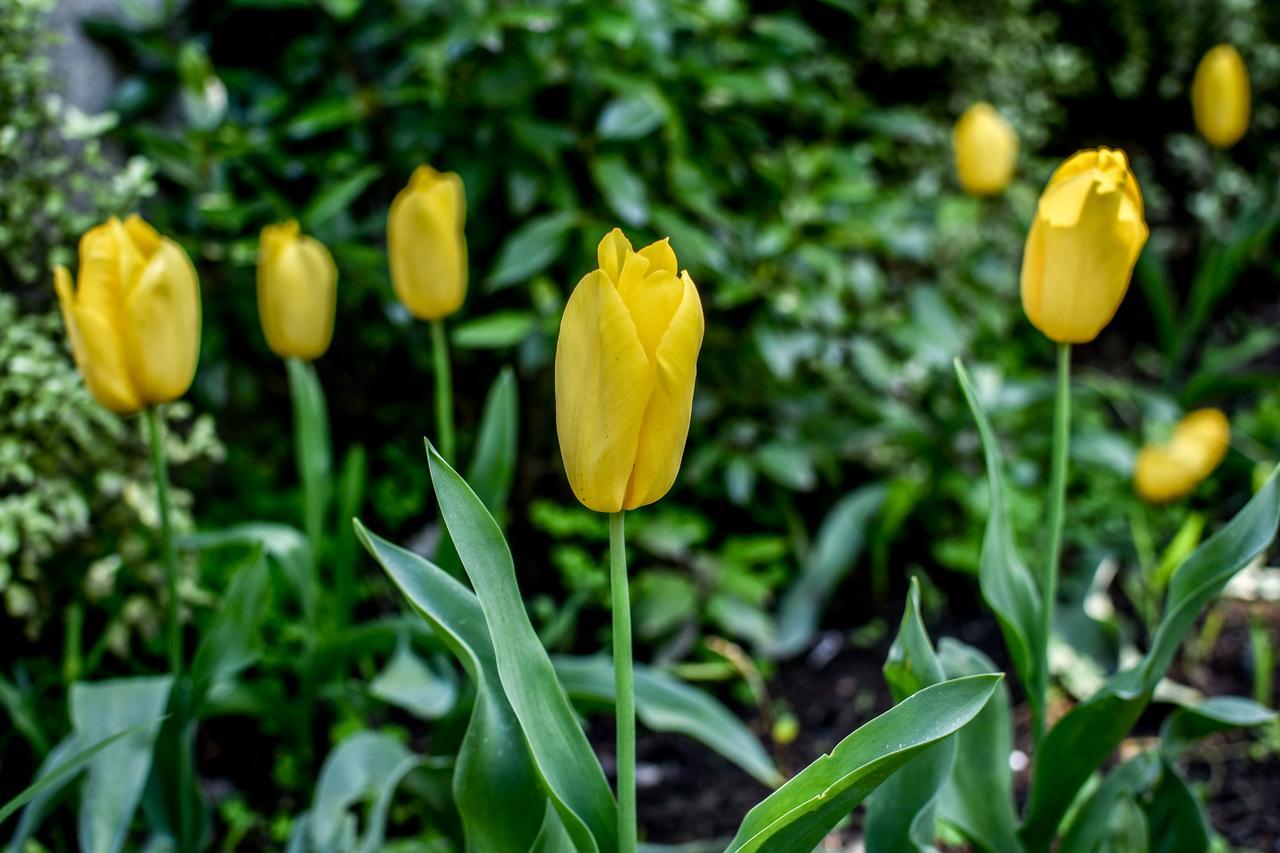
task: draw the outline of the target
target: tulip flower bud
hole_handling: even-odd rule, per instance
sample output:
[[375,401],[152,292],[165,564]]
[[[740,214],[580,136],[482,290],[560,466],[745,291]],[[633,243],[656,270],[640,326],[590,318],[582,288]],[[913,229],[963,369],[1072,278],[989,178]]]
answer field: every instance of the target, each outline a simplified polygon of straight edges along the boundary
[[93,396],[102,406],[122,414],[134,413],[145,407],[177,399],[187,391],[194,376],[199,353],[201,318],[199,286],[196,272],[184,250],[135,215],[122,222],[114,218],[87,231],[80,240],[78,282],[74,289],[69,271],[60,265],[55,271],[55,285],[75,362]]
[[1009,184],[1015,171],[1019,142],[1016,132],[1006,119],[988,103],[980,102],[969,107],[955,124],[953,131],[953,145],[957,175],[962,188],[971,195],[980,196],[998,194]]
[[569,299],[561,322],[555,361],[555,387],[557,426],[563,462],[573,492],[585,506],[600,513],[632,509],[657,501],[669,490],[679,469],[689,428],[697,358],[704,334],[704,317],[698,292],[687,272],[677,273],[677,257],[665,238],[637,252],[618,228],[602,239],[598,249],[598,269],[581,278]]
[[438,319],[456,312],[464,300],[467,284],[467,257],[464,231],[465,197],[462,181],[456,173],[440,173],[424,164],[415,171],[407,187],[398,194],[391,205],[388,222],[388,245],[392,280],[396,296],[415,317],[428,320]]
[[1230,427],[1226,415],[1218,409],[1200,409],[1185,416],[1176,426],[1168,442],[1144,446],[1135,461],[1134,484],[1139,496],[1151,503],[1167,503],[1184,497],[1213,472],[1224,458],[1230,443]]
[[1094,339],[1113,317],[1128,288],[1132,272],[1148,234],[1141,191],[1122,151],[1101,148],[1077,152],[1055,171],[1040,198],[1025,247],[1021,275],[1021,297],[1024,310],[1033,325],[1052,340],[1062,343],[1085,343]]
[[269,346],[280,358],[297,358],[309,361],[319,357],[327,350],[332,338],[336,300],[337,269],[329,252],[321,242],[300,233],[298,222],[291,220],[282,224],[266,226],[261,232],[257,273],[257,290],[260,321]]
[[1248,128],[1250,113],[1250,85],[1246,67],[1238,51],[1230,44],[1220,44],[1207,52],[1197,67],[1192,86],[1192,103],[1194,120],[1201,134],[1215,147],[1227,148],[1239,141]]

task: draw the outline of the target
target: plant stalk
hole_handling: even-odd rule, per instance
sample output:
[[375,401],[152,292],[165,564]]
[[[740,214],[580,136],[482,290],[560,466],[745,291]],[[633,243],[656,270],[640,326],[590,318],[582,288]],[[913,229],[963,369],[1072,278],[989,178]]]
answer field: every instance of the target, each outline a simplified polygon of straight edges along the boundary
[[[1070,386],[1071,344],[1059,342],[1057,354],[1057,375],[1052,452],[1052,468],[1049,498],[1049,539],[1040,586],[1043,598],[1039,680],[1038,688],[1041,700],[1042,715],[1047,715],[1049,676],[1048,655],[1056,601],[1065,509],[1065,494],[1069,457],[1070,435]],[[1045,719],[1036,720],[1035,734],[1037,744],[1044,732]]]
[[616,750],[618,817],[618,850],[622,853],[635,853],[637,845],[636,793],[635,784],[635,713],[630,604],[625,549],[624,511],[610,514],[610,571],[611,575],[613,646],[616,698],[616,723],[617,737]]
[[451,371],[447,337],[442,317],[431,321],[432,346],[435,376],[435,403],[439,449],[444,459],[451,464],[455,464],[455,443],[453,401]]
[[158,407],[152,406],[145,410],[151,449],[152,461],[157,490],[157,501],[160,520],[167,603],[169,668],[176,680],[183,668],[183,643],[181,627],[178,594],[177,561],[173,540],[167,459],[164,447],[163,427]]

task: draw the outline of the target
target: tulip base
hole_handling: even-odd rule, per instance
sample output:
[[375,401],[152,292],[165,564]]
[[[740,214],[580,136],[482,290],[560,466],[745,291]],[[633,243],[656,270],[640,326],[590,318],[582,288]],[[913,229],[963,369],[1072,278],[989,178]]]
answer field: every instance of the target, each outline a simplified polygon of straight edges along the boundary
[[610,563],[612,606],[612,627],[616,701],[616,750],[618,817],[618,850],[622,853],[634,853],[637,846],[635,771],[635,714],[630,605],[625,549],[624,511],[610,514]]

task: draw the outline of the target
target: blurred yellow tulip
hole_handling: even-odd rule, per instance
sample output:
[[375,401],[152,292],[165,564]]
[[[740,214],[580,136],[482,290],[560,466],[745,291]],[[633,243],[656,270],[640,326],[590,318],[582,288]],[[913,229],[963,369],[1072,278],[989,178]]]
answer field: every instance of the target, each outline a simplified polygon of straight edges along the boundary
[[1091,341],[1112,319],[1128,288],[1132,272],[1148,234],[1140,187],[1122,151],[1100,148],[1078,152],[1062,164],[1051,177],[1039,201],[1037,211],[1026,242],[1021,273],[1021,296],[1024,310],[1033,325],[1051,339],[1060,343],[1083,343]]
[[75,362],[93,396],[105,407],[123,415],[136,412],[150,405],[171,401],[185,394],[193,379],[199,354],[201,326],[200,292],[196,272],[184,250],[134,214],[123,222],[114,218],[87,231],[80,240],[78,282],[73,288],[71,273],[62,265],[55,269],[55,285]]
[[453,172],[441,173],[426,164],[416,169],[408,185],[393,199],[388,218],[388,245],[392,281],[397,297],[413,315],[421,319],[434,320],[453,314],[462,304],[467,288],[467,254],[464,230],[465,214],[465,194],[461,178]]
[[332,339],[336,301],[337,270],[331,255],[322,243],[301,233],[297,221],[291,220],[285,223],[267,226],[261,231],[257,272],[257,291],[260,321],[269,346],[280,358],[297,358],[310,361],[324,354]]
[[980,196],[998,194],[1009,184],[1015,171],[1019,146],[1017,134],[1010,123],[989,103],[979,102],[969,107],[955,124],[952,135],[956,170],[961,187],[971,195]]
[[1207,408],[1194,411],[1178,422],[1168,442],[1144,446],[1135,461],[1134,484],[1139,496],[1151,503],[1167,503],[1186,496],[1216,469],[1225,456],[1230,444],[1230,424],[1222,410]]
[[1250,84],[1246,67],[1240,53],[1230,44],[1220,44],[1208,51],[1197,67],[1192,86],[1192,103],[1194,120],[1201,134],[1215,147],[1226,148],[1235,144],[1247,131],[1250,115]]
[[557,427],[565,471],[575,495],[587,508],[604,513],[632,509],[657,501],[669,490],[679,470],[689,427],[698,355],[704,334],[704,317],[699,295],[687,271],[677,274],[677,257],[665,238],[636,252],[621,231],[615,228],[598,244],[598,269],[581,278],[569,299],[561,323],[555,361],[555,387]]

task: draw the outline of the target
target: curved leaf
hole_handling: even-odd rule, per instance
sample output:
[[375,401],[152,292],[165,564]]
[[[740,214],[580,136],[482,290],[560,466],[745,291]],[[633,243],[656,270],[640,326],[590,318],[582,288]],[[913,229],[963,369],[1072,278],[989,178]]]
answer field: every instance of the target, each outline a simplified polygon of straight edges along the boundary
[[496,517],[501,518],[504,514],[515,471],[518,436],[518,397],[514,371],[509,366],[503,368],[489,390],[484,406],[471,461],[468,470],[467,481],[486,506]]
[[831,753],[820,757],[749,812],[728,850],[809,853],[827,833],[887,777],[927,747],[954,733],[980,712],[1003,676],[982,675],[962,678],[925,688],[853,732],[838,744]]
[[[764,784],[775,788],[782,782],[782,778],[764,748],[745,724],[712,696],[660,670],[639,664],[634,667],[637,717],[651,731],[680,733],[699,741],[736,764]],[[571,698],[591,700],[612,705],[616,696],[612,661],[602,657],[581,658],[555,657],[553,661],[559,680]]]
[[322,766],[316,787],[309,819],[309,834],[312,848],[319,851],[338,850],[351,817],[347,811],[354,805],[371,798],[383,788],[383,782],[415,758],[399,741],[386,734],[372,731],[360,731],[345,739],[332,750]]
[[1197,704],[1181,707],[1169,715],[1161,726],[1162,747],[1168,756],[1176,756],[1194,741],[1213,733],[1234,728],[1262,725],[1276,720],[1277,713],[1247,698],[1230,696],[1210,697]]
[[413,606],[418,610],[456,657],[476,685],[476,702],[457,757],[452,789],[470,848],[498,853],[523,853],[529,849],[542,823],[547,799],[541,791],[519,724],[501,689],[493,647],[478,599],[458,581],[422,557],[376,536],[356,520],[354,524],[357,537]]
[[471,489],[428,442],[427,446],[433,484],[442,516],[479,600],[493,645],[501,685],[524,734],[537,769],[571,837],[581,849],[610,851],[616,847],[616,806],[604,773],[557,679],[550,658],[540,642],[524,608],[510,551],[497,523]]

